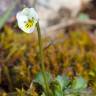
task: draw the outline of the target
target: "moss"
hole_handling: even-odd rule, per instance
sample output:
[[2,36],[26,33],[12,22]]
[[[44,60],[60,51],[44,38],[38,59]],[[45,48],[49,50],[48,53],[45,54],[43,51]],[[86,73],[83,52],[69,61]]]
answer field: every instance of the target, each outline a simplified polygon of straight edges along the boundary
[[[4,90],[8,92],[10,83],[9,81],[11,80],[12,91],[15,91],[16,88],[20,88],[25,87],[23,88],[28,89],[32,80],[33,79],[35,74],[40,71],[39,61],[38,56],[39,55],[38,50],[38,45],[36,33],[28,34],[26,34],[17,29],[14,29],[9,26],[10,25],[5,25],[3,28],[3,29],[0,34],[0,64],[1,76],[0,81],[1,89]],[[96,82],[95,84],[96,78],[96,46],[90,37],[89,33],[85,30],[81,29],[82,30],[76,30],[67,34],[65,33],[63,36],[59,35],[54,39],[59,42],[54,43],[44,50],[45,60],[45,65],[47,70],[51,72],[53,76],[57,76],[59,74],[65,74],[72,78],[77,75],[83,76],[85,79],[89,80],[89,86],[93,86],[91,87],[95,89],[96,87]],[[43,38],[44,44],[44,46],[47,46],[50,41],[50,38],[45,38],[44,40]],[[8,70],[7,71],[8,73],[6,77],[6,73],[3,66],[7,66]],[[4,83],[5,85],[7,81],[8,90],[4,89]],[[64,42],[58,41],[60,40],[64,40]],[[10,80],[8,79],[8,75],[10,76]]]

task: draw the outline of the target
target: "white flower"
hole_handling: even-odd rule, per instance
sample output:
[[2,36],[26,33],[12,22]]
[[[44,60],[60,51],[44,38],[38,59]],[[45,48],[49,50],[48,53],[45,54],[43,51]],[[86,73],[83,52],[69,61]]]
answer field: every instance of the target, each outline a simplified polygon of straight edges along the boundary
[[28,33],[32,33],[35,29],[37,21],[38,23],[39,18],[37,12],[33,9],[35,8],[24,8],[22,11],[18,12],[16,16],[19,28],[25,32]]

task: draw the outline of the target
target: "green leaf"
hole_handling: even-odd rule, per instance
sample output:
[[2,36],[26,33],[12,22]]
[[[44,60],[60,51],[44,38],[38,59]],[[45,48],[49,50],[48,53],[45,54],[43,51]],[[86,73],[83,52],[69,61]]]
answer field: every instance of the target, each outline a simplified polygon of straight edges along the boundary
[[64,94],[63,89],[66,88],[69,83],[69,79],[65,76],[59,76],[61,75],[57,76],[57,78],[53,81],[50,83],[50,87],[54,95],[55,96],[63,96]]
[[50,84],[50,89],[52,90],[53,96],[63,96],[63,90],[62,90],[60,85],[59,82],[58,82],[54,80],[54,82],[53,80]]
[[57,76],[56,81],[58,81],[63,91],[64,88],[66,88],[70,81],[69,80],[67,76],[59,76],[61,75]]
[[72,85],[72,89],[79,90],[81,90],[87,88],[87,81],[81,77],[77,77],[73,80]]
[[[39,72],[35,77],[34,82],[35,82],[41,85],[41,87],[42,85],[44,89],[45,87],[44,79],[42,73],[43,72]],[[51,74],[47,72],[46,73],[46,77],[48,78],[46,78],[48,82],[48,84],[51,80]]]

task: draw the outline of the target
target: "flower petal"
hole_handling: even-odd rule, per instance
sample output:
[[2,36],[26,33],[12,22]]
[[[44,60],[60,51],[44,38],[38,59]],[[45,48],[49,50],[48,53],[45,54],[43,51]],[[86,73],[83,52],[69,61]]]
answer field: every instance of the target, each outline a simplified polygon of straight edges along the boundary
[[29,13],[29,8],[24,8],[22,11],[22,13],[27,14],[25,13]]
[[26,28],[25,25],[21,26],[21,29],[26,33],[30,33],[34,32],[37,21],[34,21],[33,25],[29,28]]
[[24,8],[22,12],[22,14],[27,16],[28,18],[32,18],[32,15],[30,13],[30,9],[28,8]]
[[23,26],[22,29],[25,33],[30,33],[34,32],[35,28],[35,26],[33,26],[30,28],[28,28],[28,29]]
[[30,8],[30,13],[32,16],[33,18],[34,16],[34,20],[35,18],[38,22],[39,18],[39,17],[34,8]]
[[22,14],[26,15],[28,18],[32,19],[32,17],[37,20],[39,20],[39,17],[34,8],[24,8],[22,12]]
[[19,28],[25,32],[27,33],[31,33],[35,30],[36,24],[37,23],[39,19],[38,15],[34,9],[35,8],[24,8],[23,11],[18,12],[16,16],[18,23]]

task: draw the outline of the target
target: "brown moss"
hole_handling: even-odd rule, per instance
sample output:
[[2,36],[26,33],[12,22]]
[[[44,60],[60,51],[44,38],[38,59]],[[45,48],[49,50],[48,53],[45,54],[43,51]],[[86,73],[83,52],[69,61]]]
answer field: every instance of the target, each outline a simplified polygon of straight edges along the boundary
[[[76,30],[67,34],[66,33],[63,35],[58,35],[53,42],[55,42],[55,40],[59,41],[61,39],[65,41],[63,42],[58,42],[54,44],[49,46],[48,48],[44,49],[44,60],[46,68],[46,70],[50,71],[53,75],[54,76],[58,75],[59,74],[66,74],[71,77],[73,77],[76,75],[81,75],[90,81],[91,80],[93,80],[93,82],[96,80],[96,46],[92,40],[91,39],[89,34],[86,30],[80,29],[82,30]],[[12,85],[14,88],[18,87],[18,83],[21,86],[26,86],[28,87],[35,74],[40,71],[40,68],[38,54],[39,56],[38,50],[38,46],[37,37],[35,33],[30,34],[26,34],[22,32],[16,32],[16,30],[13,30],[10,26],[6,25],[5,27],[4,25],[3,31],[4,32],[0,33],[0,54],[2,54],[0,58],[0,62],[3,62],[8,67],[11,79],[13,82],[14,80],[16,81],[12,83]],[[46,45],[50,42],[50,38],[46,38],[42,40],[44,41],[44,46],[48,46]],[[4,81],[4,76],[5,76],[3,73],[2,77],[3,79],[0,80],[0,85],[2,82],[6,82],[6,78]],[[94,77],[92,74],[89,73],[92,72],[94,73]],[[93,84],[94,86],[96,85],[94,82]],[[1,66],[3,64],[1,63],[0,63]],[[2,72],[4,71],[3,69]]]

